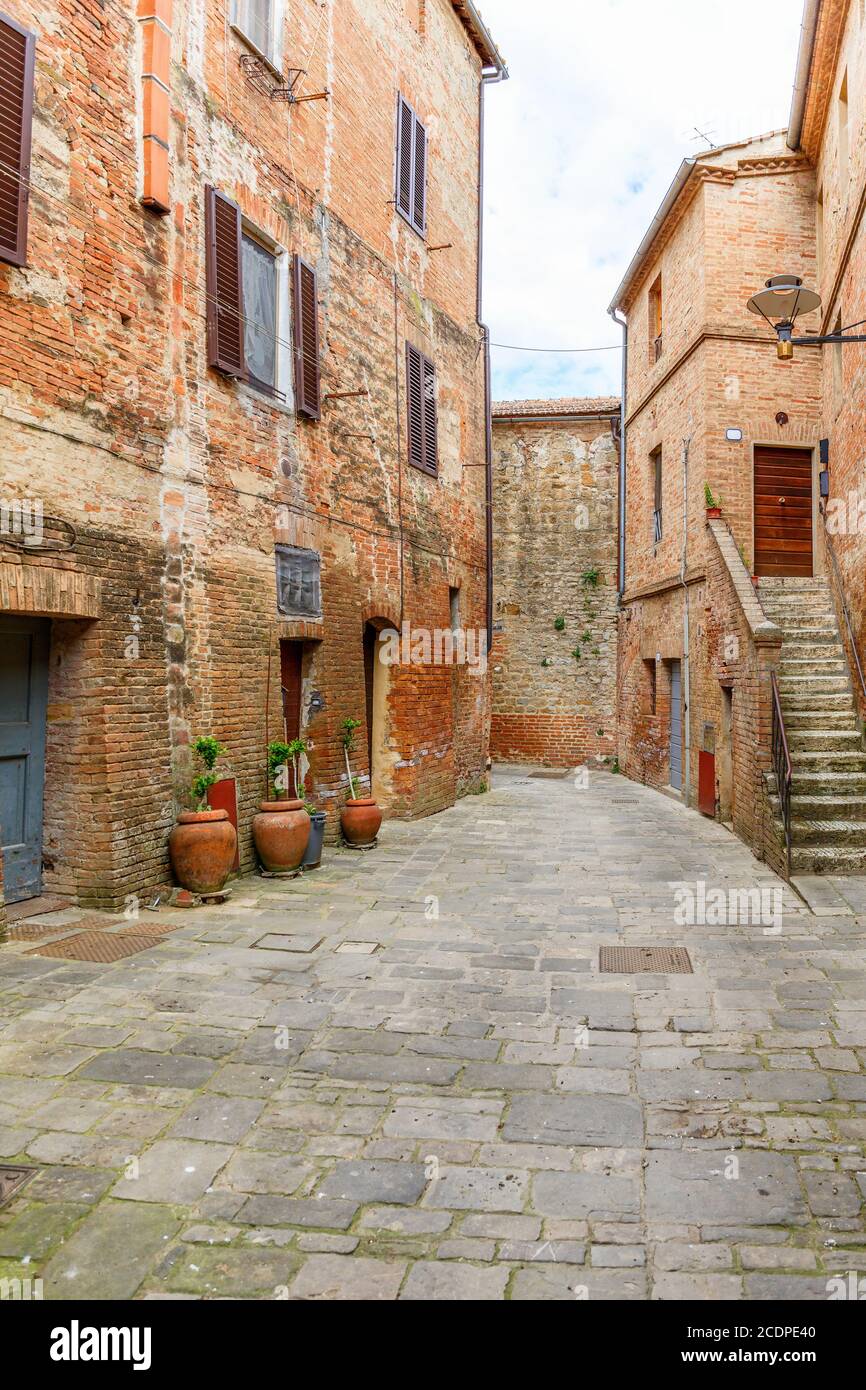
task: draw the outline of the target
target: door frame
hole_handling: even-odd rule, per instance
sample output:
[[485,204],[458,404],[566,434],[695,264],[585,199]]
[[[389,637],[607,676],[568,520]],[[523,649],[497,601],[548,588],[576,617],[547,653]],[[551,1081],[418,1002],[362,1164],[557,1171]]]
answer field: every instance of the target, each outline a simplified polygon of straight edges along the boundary
[[750,501],[751,523],[751,573],[755,573],[756,539],[755,493],[755,451],[762,448],[777,449],[785,449],[811,454],[812,536],[812,578],[820,577],[824,575],[823,557],[817,539],[820,520],[820,490],[817,465],[818,461],[818,444],[786,443],[778,439],[756,438],[751,441],[750,450]]
[[[27,845],[31,818],[38,822],[38,835],[36,839],[36,892],[11,898],[9,876],[5,869],[2,876],[3,894],[7,903],[28,900],[41,894],[43,890],[42,856],[45,831],[44,805],[47,756],[47,711],[49,691],[52,625],[50,618],[43,615],[3,611],[0,615],[0,630],[28,632],[35,637],[30,657],[38,655],[42,657],[40,684],[33,680],[35,661],[30,666],[30,689],[38,694],[41,705],[41,744],[35,751],[31,740],[25,792],[24,824],[25,838],[21,843]],[[38,788],[31,785],[38,778]],[[0,830],[0,844],[2,844],[2,830]]]

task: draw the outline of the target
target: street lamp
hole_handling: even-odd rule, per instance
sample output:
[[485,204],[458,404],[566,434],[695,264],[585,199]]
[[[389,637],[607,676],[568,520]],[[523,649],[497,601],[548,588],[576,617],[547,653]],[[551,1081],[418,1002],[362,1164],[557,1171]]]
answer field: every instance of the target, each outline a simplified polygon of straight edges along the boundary
[[815,345],[866,342],[866,335],[846,334],[845,330],[827,335],[793,336],[794,325],[797,318],[820,307],[822,299],[816,292],[805,287],[801,278],[790,273],[768,278],[764,288],[750,299],[747,306],[750,311],[760,315],[770,324],[777,336],[777,355],[781,361],[791,361],[795,345]]

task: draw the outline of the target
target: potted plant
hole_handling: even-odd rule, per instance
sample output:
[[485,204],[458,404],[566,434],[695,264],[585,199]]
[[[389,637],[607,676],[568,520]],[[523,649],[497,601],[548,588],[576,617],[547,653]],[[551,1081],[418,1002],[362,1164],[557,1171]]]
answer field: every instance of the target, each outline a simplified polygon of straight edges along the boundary
[[292,761],[297,787],[297,756],[306,749],[301,739],[288,743],[283,740],[274,740],[268,746],[268,788],[273,794],[273,799],[266,799],[260,803],[259,813],[253,817],[252,828],[255,847],[263,867],[272,874],[292,874],[298,871],[308,844],[310,832],[310,819],[302,799],[290,797],[288,785],[288,763]]
[[214,771],[217,760],[226,750],[214,736],[199,736],[191,746],[201,768],[190,785],[195,809],[181,811],[169,837],[169,853],[174,874],[180,886],[198,895],[207,896],[221,891],[233,867],[237,846],[237,835],[226,810],[212,810],[208,803],[209,790],[218,779]]
[[352,772],[349,755],[354,751],[355,732],[361,722],[357,719],[348,717],[342,721],[341,733],[349,790],[349,795],[341,812],[341,827],[345,842],[352,848],[364,848],[374,845],[382,820],[382,813],[373,797],[360,797],[358,783]]
[[720,519],[722,515],[721,503],[721,499],[716,500],[709,485],[705,483],[704,491],[707,520],[714,519]]

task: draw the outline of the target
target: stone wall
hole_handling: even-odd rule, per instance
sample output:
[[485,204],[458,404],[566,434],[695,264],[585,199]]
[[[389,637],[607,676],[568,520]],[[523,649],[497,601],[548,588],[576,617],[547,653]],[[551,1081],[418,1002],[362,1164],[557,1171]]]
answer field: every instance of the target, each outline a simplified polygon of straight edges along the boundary
[[498,403],[494,406],[494,633],[491,755],[498,759],[574,767],[593,757],[610,757],[615,753],[617,492],[618,448],[610,424],[617,419],[617,400]]

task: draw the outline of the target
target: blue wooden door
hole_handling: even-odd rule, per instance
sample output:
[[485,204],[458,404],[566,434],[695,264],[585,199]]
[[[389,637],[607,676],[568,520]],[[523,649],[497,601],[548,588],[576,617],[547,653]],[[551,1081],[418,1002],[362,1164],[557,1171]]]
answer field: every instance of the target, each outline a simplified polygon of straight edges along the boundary
[[680,661],[671,661],[670,666],[670,681],[671,685],[670,704],[670,786],[681,791],[683,782],[682,769],[682,696],[681,665]]
[[9,903],[39,895],[42,884],[42,840],[46,710],[48,678],[49,621],[45,619],[0,616],[0,844],[2,848],[4,896]]

